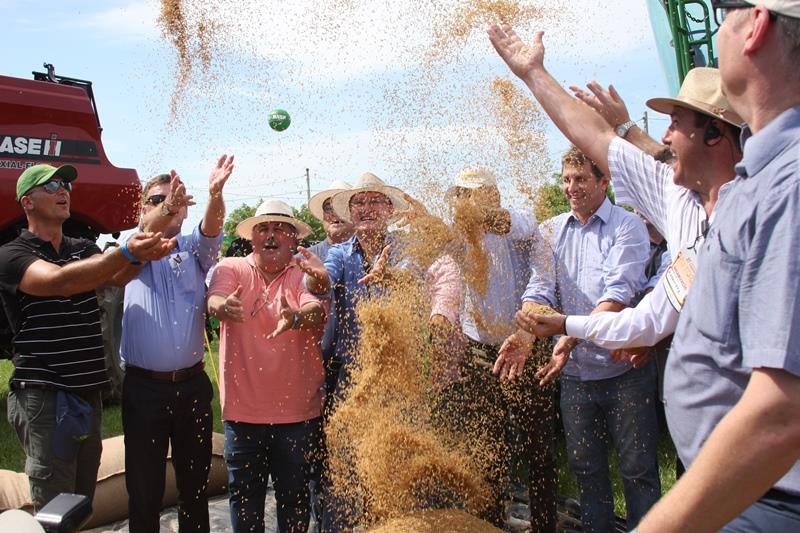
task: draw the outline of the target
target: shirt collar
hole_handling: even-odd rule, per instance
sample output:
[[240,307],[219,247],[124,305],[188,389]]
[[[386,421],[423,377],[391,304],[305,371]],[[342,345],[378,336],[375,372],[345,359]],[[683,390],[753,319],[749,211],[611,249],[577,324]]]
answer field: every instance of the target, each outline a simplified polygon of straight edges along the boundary
[[[606,195],[603,202],[599,208],[592,214],[587,223],[592,221],[596,217],[601,219],[603,223],[607,223],[611,215],[613,205],[611,203]],[[579,221],[573,212],[570,211],[569,217],[577,221]]]
[[746,124],[742,129],[740,138],[743,149],[743,158],[736,166],[737,175],[747,177],[758,174],[790,144],[796,141],[800,127],[800,105],[784,111],[758,132],[754,134]]

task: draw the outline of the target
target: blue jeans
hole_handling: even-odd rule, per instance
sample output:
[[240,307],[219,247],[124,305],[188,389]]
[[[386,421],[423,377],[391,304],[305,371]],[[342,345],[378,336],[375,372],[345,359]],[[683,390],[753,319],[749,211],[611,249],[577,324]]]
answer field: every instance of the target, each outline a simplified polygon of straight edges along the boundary
[[229,421],[224,421],[225,442],[225,458],[229,474],[230,513],[233,533],[263,533],[265,529],[264,518],[264,508],[269,476],[273,479],[277,509],[277,532],[282,533],[306,533],[309,524],[308,457],[314,443],[319,437],[322,419],[316,418],[307,421],[287,424],[253,424]]
[[581,381],[562,378],[560,408],[565,431],[568,462],[577,479],[581,492],[581,508],[583,528],[586,532],[614,532],[613,496],[608,467],[608,445],[609,437],[616,451],[627,507],[627,524],[632,530],[660,496],[660,483],[657,459],[658,439],[656,366],[652,360],[644,368],[631,370],[618,377],[594,381]]

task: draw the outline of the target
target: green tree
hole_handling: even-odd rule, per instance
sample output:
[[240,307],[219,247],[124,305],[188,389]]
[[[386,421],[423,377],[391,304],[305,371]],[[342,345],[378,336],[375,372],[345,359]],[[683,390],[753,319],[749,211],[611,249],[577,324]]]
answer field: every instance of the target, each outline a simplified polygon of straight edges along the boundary
[[308,245],[317,243],[325,239],[326,235],[321,221],[314,217],[306,205],[304,203],[299,210],[294,208],[293,209],[293,213],[296,218],[306,223],[311,227],[313,231],[311,235],[304,240]]
[[242,205],[232,210],[228,215],[223,227],[224,235],[221,253],[224,255],[233,240],[237,239],[236,228],[241,221],[254,215],[256,208],[243,203]]

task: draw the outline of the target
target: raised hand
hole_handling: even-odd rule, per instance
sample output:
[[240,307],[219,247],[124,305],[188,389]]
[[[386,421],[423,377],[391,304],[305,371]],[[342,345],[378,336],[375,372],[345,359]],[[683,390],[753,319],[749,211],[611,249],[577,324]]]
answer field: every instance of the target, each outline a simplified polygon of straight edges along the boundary
[[126,243],[127,248],[134,257],[139,261],[148,261],[157,260],[162,258],[169,254],[176,244],[176,238],[168,239],[163,238],[162,232],[155,233],[149,232],[140,232],[132,236]]
[[295,316],[299,311],[290,307],[284,295],[281,295],[281,306],[279,315],[279,319],[274,330],[267,336],[267,340],[272,339],[285,332],[291,329],[295,320]]
[[208,186],[209,184],[209,194],[213,196],[221,194],[225,184],[230,177],[234,168],[234,155],[228,156],[224,153],[219,159],[209,175]]
[[562,336],[556,344],[553,351],[551,358],[546,365],[537,371],[535,377],[540,380],[539,385],[544,386],[553,381],[558,376],[568,360],[571,352],[579,341],[573,337]]
[[227,320],[237,322],[244,322],[243,306],[240,299],[242,292],[242,287],[240,284],[234,292],[227,297],[222,307],[222,314],[217,313],[220,320]]
[[613,86],[610,84],[607,90],[595,81],[591,81],[586,85],[592,94],[576,86],[569,86],[576,97],[591,107],[600,114],[611,127],[614,128],[630,120],[630,115],[624,102]]
[[557,314],[548,314],[528,313],[522,310],[515,313],[515,320],[518,327],[527,332],[540,337],[544,337],[562,334],[564,331],[565,315]]
[[543,31],[536,31],[531,45],[525,44],[508,24],[503,24],[502,26],[492,25],[488,30],[489,39],[497,52],[514,74],[522,79],[534,70],[543,68],[544,48],[542,41]]
[[404,210],[395,212],[395,214],[398,218],[397,225],[402,226],[412,224],[416,221],[425,217],[430,217],[430,215],[425,207],[421,203],[411,196],[406,193],[403,193],[403,197],[409,205],[409,208]]
[[298,245],[298,251],[303,258],[298,263],[299,267],[308,275],[324,285],[329,285],[329,278],[328,273],[321,259],[306,248]]
[[383,249],[378,259],[374,264],[369,273],[357,281],[360,284],[368,285],[374,283],[382,281],[386,277],[388,260],[390,249],[390,245],[386,245]]
[[526,360],[531,355],[533,347],[533,337],[526,332],[518,330],[510,336],[503,342],[493,368],[493,374],[498,375],[501,380],[507,380],[512,381],[518,377],[522,376]]
[[181,208],[195,205],[192,195],[187,194],[185,185],[182,182],[179,176],[174,169],[170,171],[171,178],[170,185],[170,190],[165,200],[166,207],[171,212],[176,212]]

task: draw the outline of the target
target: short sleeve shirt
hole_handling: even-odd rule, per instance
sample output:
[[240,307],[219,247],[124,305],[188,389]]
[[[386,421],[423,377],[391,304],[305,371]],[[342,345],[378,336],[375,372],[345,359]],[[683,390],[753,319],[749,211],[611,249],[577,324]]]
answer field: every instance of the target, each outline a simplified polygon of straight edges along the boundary
[[18,288],[27,269],[39,259],[61,266],[101,253],[98,247],[91,241],[63,236],[59,250],[55,250],[50,242],[43,240],[24,229],[19,237],[0,248],[0,297],[13,332],[14,358],[15,369],[10,381],[12,388],[28,383],[65,390],[86,391],[108,385],[100,321],[100,315],[96,292],[92,291],[67,296],[61,295],[43,297],[26,294]]
[[[754,368],[780,369],[800,377],[800,308],[797,303],[800,290],[800,257],[796,249],[800,238],[800,106],[785,111],[755,135],[750,136],[747,128],[743,129],[744,152],[735,181],[722,192],[715,208],[715,219],[700,250],[695,282],[681,314],[665,374],[665,405],[671,433],[682,461],[690,466],[713,429],[740,399]],[[777,483],[775,487],[800,496],[800,465],[796,465]]]

